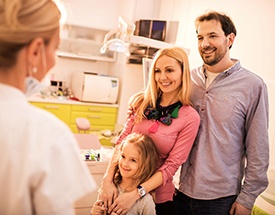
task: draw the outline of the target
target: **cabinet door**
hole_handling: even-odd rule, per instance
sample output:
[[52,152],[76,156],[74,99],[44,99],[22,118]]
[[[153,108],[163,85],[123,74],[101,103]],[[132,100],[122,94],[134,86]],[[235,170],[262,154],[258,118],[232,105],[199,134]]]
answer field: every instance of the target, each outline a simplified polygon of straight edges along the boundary
[[72,111],[82,112],[86,112],[101,113],[105,113],[116,114],[117,110],[117,108],[115,107],[98,106],[81,105],[72,105]]
[[73,132],[77,132],[76,124],[75,123],[75,119],[79,117],[87,118],[90,122],[91,126],[91,131],[98,131],[108,129],[113,130],[115,126],[116,122],[117,112],[117,108],[113,107],[96,106],[76,105],[72,105],[72,109],[70,117],[70,126],[73,131]]
[[71,105],[65,104],[49,103],[31,102],[34,105],[38,107],[48,111],[52,113],[64,122],[69,125],[70,119],[70,115]]
[[[96,189],[94,192],[90,193],[79,200],[75,203],[75,211],[76,215],[85,215],[90,214],[91,209],[93,205],[97,198],[98,193]],[[91,174],[97,184],[98,188],[100,187],[102,180],[108,165],[108,162],[87,161],[85,161],[87,164]]]
[[74,112],[74,110],[71,114],[71,123],[75,123],[75,119],[78,117],[81,117],[86,118],[90,121],[91,125],[106,125],[115,124],[116,119],[116,115],[114,114],[102,113],[84,112]]

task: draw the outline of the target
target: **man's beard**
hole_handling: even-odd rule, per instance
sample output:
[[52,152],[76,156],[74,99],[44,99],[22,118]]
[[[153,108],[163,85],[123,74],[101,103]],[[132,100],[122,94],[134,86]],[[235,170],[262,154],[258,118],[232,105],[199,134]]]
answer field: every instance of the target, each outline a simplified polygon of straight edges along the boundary
[[[214,49],[216,50],[212,53],[213,57],[212,56],[210,57],[205,57],[206,54],[202,53],[202,51],[207,50],[212,47],[208,47],[208,48],[201,51],[201,53],[200,53],[203,60],[206,65],[213,66],[217,64],[223,59],[226,54],[227,50],[226,48],[224,50],[223,46],[221,49]],[[224,46],[226,47],[226,45]]]

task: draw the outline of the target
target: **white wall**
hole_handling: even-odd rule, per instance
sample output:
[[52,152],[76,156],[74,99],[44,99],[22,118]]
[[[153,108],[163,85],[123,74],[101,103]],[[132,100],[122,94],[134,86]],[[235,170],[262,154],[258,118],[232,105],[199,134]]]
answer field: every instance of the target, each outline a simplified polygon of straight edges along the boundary
[[104,62],[87,60],[84,60],[73,58],[58,57],[56,60],[56,64],[47,75],[48,78],[52,80],[61,81],[65,81],[67,87],[71,85],[71,77],[74,72],[76,72],[83,71],[96,73],[103,74],[107,75],[108,67],[109,67],[108,63]]
[[237,35],[230,56],[240,58],[243,66],[247,67],[256,73],[267,79],[275,79],[275,73],[269,72],[275,69],[275,65],[271,63],[274,58],[274,49],[275,43],[273,38],[275,32],[274,23],[275,16],[274,12],[275,8],[275,1],[273,0],[254,1],[248,0],[233,0],[229,1],[225,0],[213,0],[209,1],[191,0],[174,0],[172,4],[166,0],[162,0],[159,17],[167,19],[180,21],[177,42],[178,45],[184,45],[191,49],[190,58],[190,62],[191,68],[201,64],[201,59],[197,51],[197,42],[194,24],[195,18],[202,13],[210,9],[212,9],[227,13],[233,20],[237,29]]
[[67,15],[67,21],[68,23],[86,27],[90,27],[102,29],[109,30],[117,26],[117,22],[119,14],[119,7],[118,0],[100,0],[100,2],[97,0],[61,0],[65,7]]

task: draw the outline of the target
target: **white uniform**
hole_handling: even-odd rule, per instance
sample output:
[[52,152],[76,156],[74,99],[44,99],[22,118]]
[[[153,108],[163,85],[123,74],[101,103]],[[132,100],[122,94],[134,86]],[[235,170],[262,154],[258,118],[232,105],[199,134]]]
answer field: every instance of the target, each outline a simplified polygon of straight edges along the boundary
[[68,127],[53,115],[28,103],[24,94],[17,89],[6,85],[0,84],[0,189],[0,215],[30,215],[34,214],[65,215],[74,214],[73,206],[75,201],[97,188],[96,185],[85,164],[81,159],[76,140]]

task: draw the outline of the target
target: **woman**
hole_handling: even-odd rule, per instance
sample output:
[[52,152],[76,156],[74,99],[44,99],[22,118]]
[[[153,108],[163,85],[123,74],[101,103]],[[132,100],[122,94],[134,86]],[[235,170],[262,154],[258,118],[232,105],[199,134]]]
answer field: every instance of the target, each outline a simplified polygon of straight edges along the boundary
[[138,188],[130,192],[118,196],[117,190],[112,181],[112,177],[114,172],[114,158],[118,150],[116,150],[105,175],[99,195],[104,204],[109,206],[109,213],[114,212],[118,214],[124,214],[134,205],[135,201],[142,197],[144,194],[156,189],[156,211],[157,215],[166,214],[172,214],[173,206],[172,200],[174,191],[173,176],[181,165],[186,161],[197,133],[200,119],[198,113],[191,107],[191,103],[189,99],[190,89],[190,75],[188,58],[184,50],[178,47],[159,50],[154,58],[149,76],[149,82],[145,92],[138,93],[130,99],[129,114],[123,130],[117,142],[118,146],[128,134],[135,132],[149,135],[154,141],[160,153],[160,161],[158,165],[158,169],[152,177],[139,185]]
[[60,13],[53,0],[0,0],[0,128],[0,149],[1,153],[0,162],[0,175],[1,193],[3,197],[0,202],[0,214],[74,214],[74,202],[95,189],[95,183],[92,179],[87,168],[80,159],[76,141],[67,126],[51,114],[29,104],[24,93],[30,92],[36,89],[46,74],[55,64],[55,52],[59,43],[59,27]]

